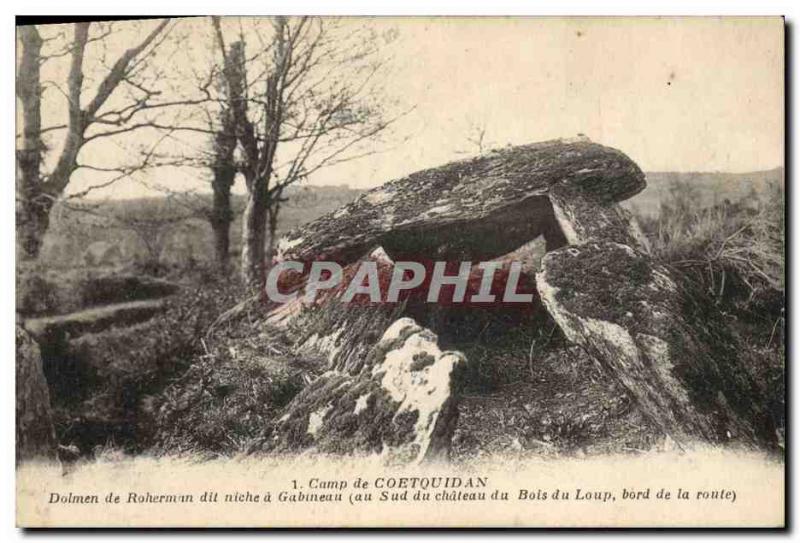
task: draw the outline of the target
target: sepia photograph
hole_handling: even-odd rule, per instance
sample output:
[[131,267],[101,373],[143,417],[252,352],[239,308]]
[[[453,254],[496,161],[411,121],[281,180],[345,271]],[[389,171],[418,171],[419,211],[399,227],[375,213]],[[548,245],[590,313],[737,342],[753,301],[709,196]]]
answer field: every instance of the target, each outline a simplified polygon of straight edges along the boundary
[[787,492],[785,61],[786,22],[779,16],[552,17],[214,16],[180,17],[17,17],[15,25],[15,257],[15,437],[16,523],[18,527],[515,528],[732,527],[785,528]]

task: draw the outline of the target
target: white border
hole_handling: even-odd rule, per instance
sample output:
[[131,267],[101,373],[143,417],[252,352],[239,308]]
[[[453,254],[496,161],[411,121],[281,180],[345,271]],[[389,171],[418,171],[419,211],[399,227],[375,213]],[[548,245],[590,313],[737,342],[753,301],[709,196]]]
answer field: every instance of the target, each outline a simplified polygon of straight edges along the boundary
[[[255,2],[236,0],[213,2],[206,0],[181,1],[141,0],[124,5],[103,0],[51,1],[13,0],[2,4],[5,33],[0,44],[0,55],[8,75],[2,90],[2,111],[7,127],[2,133],[0,142],[6,197],[0,200],[0,258],[6,262],[0,272],[8,306],[2,313],[0,341],[3,351],[4,372],[2,381],[3,445],[0,455],[0,525],[5,541],[20,540],[27,535],[14,528],[15,479],[14,474],[14,384],[13,380],[14,342],[11,325],[14,318],[12,294],[14,287],[14,199],[12,195],[14,165],[12,129],[15,117],[15,100],[12,88],[14,57],[14,14],[39,15],[140,15],[150,13],[163,15],[216,14],[247,15],[281,14],[380,15],[536,15],[540,16],[579,15],[785,15],[791,29],[790,38],[795,34],[799,2],[784,0],[739,1],[617,1],[563,0],[556,2],[529,2],[509,0],[466,0],[434,2],[430,0],[338,0],[278,0]],[[409,533],[417,543],[437,540],[442,537],[476,537],[494,539],[503,536],[490,532],[475,534]],[[788,51],[795,51],[788,67],[787,76],[791,91],[790,103],[796,103],[797,86],[795,80],[797,51],[790,44]],[[177,535],[192,537],[197,534],[151,533],[136,534],[158,541]],[[670,536],[685,542],[700,539],[703,535],[677,532]],[[790,219],[790,238],[795,246],[800,238],[797,222]],[[791,460],[792,473],[797,472],[797,440],[793,438]],[[800,338],[800,328],[796,318],[792,318],[789,338]],[[797,190],[790,190],[790,209],[799,210]],[[228,539],[232,534],[213,533],[203,538],[214,540]],[[587,534],[560,534],[559,540],[575,540]],[[50,533],[37,535],[36,539],[54,539],[65,534]],[[792,401],[791,423],[798,419],[797,401]],[[794,368],[791,389],[796,396],[798,370]],[[749,539],[766,539],[770,534],[750,534],[743,534]],[[796,142],[791,138],[788,156],[796,156]],[[790,518],[797,522],[797,501],[795,497]],[[302,533],[293,536],[301,540],[311,539],[316,534]],[[286,533],[261,534],[269,538],[288,537]],[[385,537],[389,534],[369,533],[357,537]],[[797,307],[797,295],[791,295],[791,307]],[[790,188],[794,182],[793,175],[786,181]],[[75,533],[73,537],[86,537],[87,533]],[[790,160],[791,175],[797,166]],[[794,280],[800,273],[792,266]],[[554,534],[528,534],[534,537]],[[338,534],[339,538],[354,534]],[[615,539],[623,534],[611,534]],[[107,532],[99,537],[110,537]]]

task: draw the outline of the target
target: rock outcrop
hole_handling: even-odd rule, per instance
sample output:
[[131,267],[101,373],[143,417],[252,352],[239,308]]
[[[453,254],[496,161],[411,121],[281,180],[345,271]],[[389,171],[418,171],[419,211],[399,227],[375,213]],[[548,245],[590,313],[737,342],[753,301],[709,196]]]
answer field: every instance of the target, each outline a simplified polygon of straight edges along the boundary
[[[279,244],[279,259],[300,261],[331,260],[348,266],[379,245],[389,261],[407,260],[482,261],[500,258],[543,236],[547,251],[535,280],[540,299],[567,339],[585,350],[633,397],[644,415],[674,441],[687,446],[696,441],[719,443],[730,441],[770,447],[774,439],[761,395],[723,325],[704,313],[704,293],[688,292],[671,272],[651,259],[647,242],[631,215],[617,204],[645,188],[644,174],[628,157],[616,150],[583,139],[553,141],[505,149],[476,158],[420,172],[373,189],[351,204],[289,233]],[[279,424],[274,440],[282,447],[341,452],[355,449],[396,451],[399,458],[422,459],[433,450],[445,449],[457,403],[457,369],[465,363],[460,355],[440,352],[433,333],[402,317],[389,325],[405,308],[371,309],[335,308],[327,330],[302,341],[327,357],[331,370],[293,400]],[[307,312],[299,302],[275,311],[273,321],[287,327]],[[386,330],[369,339],[364,330]]]
[[277,424],[272,446],[277,451],[305,449],[334,454],[381,453],[389,463],[419,462],[446,454],[455,422],[460,375],[464,365],[463,355],[455,352],[443,352],[439,349],[436,336],[407,317],[394,322],[366,355],[359,372],[331,371],[318,378],[294,398]]
[[[463,355],[456,352],[443,352],[434,333],[407,317],[401,317],[405,304],[370,303],[357,297],[349,304],[341,302],[344,286],[333,290],[317,302],[304,305],[301,298],[277,308],[267,320],[271,325],[283,328],[295,342],[297,351],[303,356],[322,359],[326,372],[315,380],[293,399],[277,422],[269,448],[276,451],[309,450],[334,454],[380,453],[387,463],[421,462],[445,455],[455,426],[458,400],[465,362]],[[393,262],[380,250],[375,250],[344,270],[343,277],[350,278],[362,260],[374,261],[383,283],[392,271]]]
[[342,283],[337,287],[319,294],[314,302],[304,303],[305,285],[300,288],[298,299],[276,309],[266,320],[274,325],[280,322],[286,327],[301,352],[323,355],[328,370],[356,374],[363,369],[367,353],[372,349],[382,334],[403,312],[401,304],[372,303],[362,295],[355,296],[351,302],[345,304],[341,300],[347,286],[362,261],[374,261],[380,281],[385,283],[392,272],[394,264],[381,250],[374,250],[358,261],[344,268],[342,275]]
[[31,460],[57,461],[57,444],[53,425],[49,390],[42,367],[42,361],[39,348],[33,338],[22,327],[16,326],[16,452],[17,462]]

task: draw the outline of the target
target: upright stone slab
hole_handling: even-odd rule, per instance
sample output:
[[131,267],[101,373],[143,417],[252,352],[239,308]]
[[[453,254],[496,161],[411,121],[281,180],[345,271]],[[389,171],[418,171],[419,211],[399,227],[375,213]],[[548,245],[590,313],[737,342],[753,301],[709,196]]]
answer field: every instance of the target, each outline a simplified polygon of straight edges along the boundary
[[614,202],[607,202],[577,190],[572,186],[562,185],[551,190],[548,195],[552,207],[555,220],[564,236],[564,243],[556,247],[548,247],[548,252],[566,244],[575,245],[598,240],[620,243],[642,251],[649,251],[649,243],[640,228],[638,223],[628,211]]
[[394,321],[362,359],[359,372],[331,371],[318,378],[295,397],[277,422],[270,448],[277,451],[306,450],[335,454],[379,453],[390,463],[414,463],[446,455],[456,422],[458,390],[465,361],[461,353],[440,351],[435,335],[407,317]]
[[36,460],[57,461],[57,444],[53,425],[49,391],[43,370],[39,347],[30,335],[18,325],[16,331],[16,449],[17,461]]
[[569,246],[547,254],[543,261],[543,270],[537,277],[537,286],[544,304],[569,340],[583,347],[630,392],[644,414],[675,441],[688,446],[697,441],[718,443],[735,442],[753,445],[772,445],[775,440],[774,430],[764,409],[763,395],[737,352],[735,340],[727,333],[725,324],[718,321],[704,294],[688,291],[677,283],[668,269],[653,263],[649,257],[627,245],[605,241],[593,240],[580,245]]
[[412,318],[399,318],[404,304],[370,303],[359,296],[348,304],[340,299],[360,262],[367,260],[376,263],[381,283],[385,284],[393,271],[393,263],[382,250],[373,250],[363,258],[345,269],[343,285],[325,294],[321,301],[304,305],[300,297],[274,310],[267,320],[271,325],[282,327],[295,342],[300,355],[324,358],[329,371],[316,379],[293,399],[275,425],[268,448],[277,451],[313,450],[333,454],[357,454],[380,453],[388,463],[412,463],[447,455],[457,416],[457,406],[465,361],[461,353],[441,351],[435,334],[419,325]]

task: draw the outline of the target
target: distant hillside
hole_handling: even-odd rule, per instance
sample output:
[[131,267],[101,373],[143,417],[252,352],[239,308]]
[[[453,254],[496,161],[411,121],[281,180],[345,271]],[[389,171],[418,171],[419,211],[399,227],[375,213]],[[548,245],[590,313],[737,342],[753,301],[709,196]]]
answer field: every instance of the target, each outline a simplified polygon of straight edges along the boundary
[[784,173],[783,167],[770,170],[742,173],[698,172],[646,172],[647,186],[645,190],[622,205],[643,215],[652,216],[659,214],[660,203],[668,194],[672,185],[685,183],[697,187],[705,205],[712,205],[727,199],[733,202],[746,197],[753,192],[760,193],[769,183],[783,183]]
[[[87,211],[76,211],[62,205],[54,210],[50,229],[45,238],[42,259],[49,266],[64,267],[83,266],[86,247],[101,240],[119,247],[123,261],[128,262],[141,258],[144,250],[142,242],[134,232],[113,225],[112,216],[186,216],[203,207],[210,208],[211,194],[189,197],[155,197],[94,203]],[[622,205],[640,215],[653,216],[659,214],[660,204],[675,184],[690,184],[698,188],[704,204],[709,205],[726,200],[736,201],[763,190],[770,183],[783,183],[783,168],[746,173],[690,172],[647,172],[647,189]],[[354,200],[362,191],[350,188],[346,185],[332,186],[307,186],[291,186],[286,192],[287,202],[283,205],[279,221],[279,236],[303,223],[313,220]],[[184,221],[171,227],[162,254],[164,261],[184,262],[188,259],[207,260],[213,258],[212,237],[208,222],[197,214],[197,218]],[[231,250],[234,256],[241,250],[241,215],[245,205],[244,196],[234,196],[233,203],[236,218],[231,228]]]
[[[192,195],[194,196],[152,197],[87,203],[82,211],[73,208],[74,204],[57,206],[53,212],[50,229],[45,237],[41,260],[50,266],[65,267],[84,265],[84,254],[88,246],[98,241],[107,242],[119,247],[123,261],[128,262],[144,256],[144,246],[135,233],[120,226],[111,217],[156,217],[165,216],[184,217],[192,215],[196,217],[171,226],[162,254],[165,261],[208,260],[213,258],[213,244],[210,226],[198,211],[211,208],[211,194]],[[308,186],[289,187],[284,194],[289,199],[282,207],[279,218],[278,234],[281,235],[297,225],[313,220],[354,200],[362,191],[350,188],[346,185],[332,186]],[[245,196],[234,195],[232,203],[236,217],[231,227],[231,251],[234,256],[241,250],[241,216],[246,203]]]

